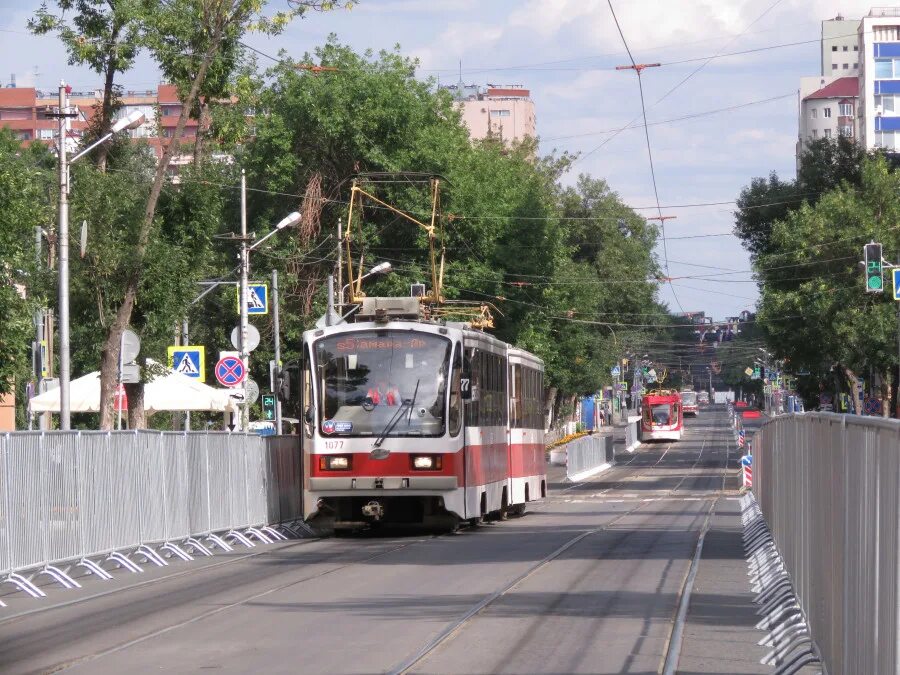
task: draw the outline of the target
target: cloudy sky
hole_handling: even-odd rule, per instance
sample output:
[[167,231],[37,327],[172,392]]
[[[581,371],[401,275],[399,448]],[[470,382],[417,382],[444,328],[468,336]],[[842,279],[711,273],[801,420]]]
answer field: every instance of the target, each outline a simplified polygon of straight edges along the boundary
[[[705,310],[719,319],[753,307],[757,288],[747,273],[722,275],[726,271],[746,271],[750,264],[738,241],[731,235],[733,200],[751,177],[775,172],[793,178],[799,77],[820,74],[820,21],[838,14],[857,19],[870,9],[867,0],[612,0],[626,39],[638,63],[661,62],[662,67],[645,70],[643,77],[650,136],[662,213],[678,217],[667,222],[667,255],[674,288],[666,285],[661,295],[674,311]],[[542,149],[582,153],[567,181],[584,172],[606,179],[625,201],[648,217],[657,213],[643,128],[607,133],[639,119],[641,108],[636,77],[632,71],[615,71],[615,66],[630,62],[604,0],[363,0],[353,10],[308,16],[275,39],[251,39],[249,43],[272,54],[281,49],[298,56],[322,43],[330,32],[358,50],[400,47],[420,59],[421,75],[454,84],[459,78],[459,61],[465,83],[520,84],[530,89],[536,106]],[[0,78],[4,85],[14,73],[20,86],[52,89],[62,76],[78,90],[96,88],[99,80],[90,72],[68,66],[64,51],[53,38],[28,36],[24,25],[41,0],[0,0],[0,60],[7,68]],[[159,79],[153,64],[145,59],[121,80],[126,89],[152,89]],[[689,120],[668,120],[703,113]],[[746,54],[706,58],[751,50]]]

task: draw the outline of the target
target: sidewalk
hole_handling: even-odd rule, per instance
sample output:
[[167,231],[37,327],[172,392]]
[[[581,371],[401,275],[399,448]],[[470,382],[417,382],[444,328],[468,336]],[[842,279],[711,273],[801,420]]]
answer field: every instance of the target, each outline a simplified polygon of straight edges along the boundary
[[770,650],[757,644],[764,636],[764,632],[754,627],[761,617],[756,613],[743,546],[740,507],[737,494],[730,491],[717,500],[703,547],[702,554],[691,595],[678,668],[678,673],[773,673],[774,669],[759,662]]

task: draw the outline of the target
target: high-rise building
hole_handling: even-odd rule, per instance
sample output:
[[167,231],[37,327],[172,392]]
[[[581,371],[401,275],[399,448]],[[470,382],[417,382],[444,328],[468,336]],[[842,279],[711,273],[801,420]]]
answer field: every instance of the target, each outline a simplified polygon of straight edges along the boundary
[[474,85],[464,85],[461,80],[458,84],[443,87],[453,94],[461,108],[463,119],[473,140],[491,137],[499,138],[505,142],[514,142],[536,137],[536,120],[534,104],[530,97],[530,91],[518,85],[495,86],[490,84],[485,88]]
[[860,83],[859,122],[861,143],[865,149],[881,148],[890,151],[900,151],[900,7],[878,7],[872,9],[862,20],[859,32],[859,46],[862,57],[859,79]]
[[848,20],[839,14],[833,19],[823,21],[821,29],[821,76],[845,77],[858,75],[860,63],[858,33],[860,21],[856,20]]
[[857,115],[859,89],[858,78],[861,64],[858,32],[861,25],[860,20],[848,20],[839,14],[834,18],[821,22],[821,53],[820,76],[802,77],[798,94],[798,136],[795,150],[798,170],[801,156],[807,144],[816,140],[841,136],[859,138],[860,132]]

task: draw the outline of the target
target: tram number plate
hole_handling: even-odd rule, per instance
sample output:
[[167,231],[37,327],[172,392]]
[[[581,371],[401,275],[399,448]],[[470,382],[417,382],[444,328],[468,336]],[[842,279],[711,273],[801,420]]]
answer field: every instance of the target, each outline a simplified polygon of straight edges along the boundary
[[460,384],[461,398],[464,400],[472,400],[472,394],[471,379],[463,376],[460,380]]
[[344,445],[344,440],[330,440],[325,442],[325,449],[331,450],[342,449]]

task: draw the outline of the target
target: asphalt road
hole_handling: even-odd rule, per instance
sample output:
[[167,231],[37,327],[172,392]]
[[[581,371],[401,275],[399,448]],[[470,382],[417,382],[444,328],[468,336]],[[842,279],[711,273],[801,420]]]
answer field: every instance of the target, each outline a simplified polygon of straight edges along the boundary
[[57,604],[19,597],[0,613],[0,672],[140,673],[213,671],[227,673],[655,673],[660,669],[669,647],[679,602],[698,539],[715,505],[735,496],[737,459],[724,411],[708,411],[689,423],[682,442],[646,445],[619,458],[617,467],[584,483],[556,488],[545,502],[534,505],[524,517],[444,535],[370,536],[290,542],[173,566],[147,574],[123,576],[106,583],[90,580],[82,590],[52,593]]

